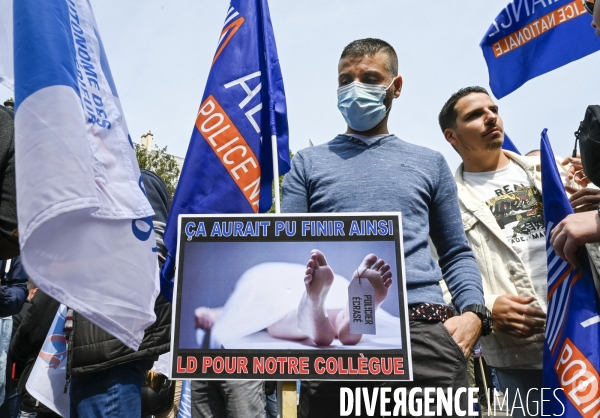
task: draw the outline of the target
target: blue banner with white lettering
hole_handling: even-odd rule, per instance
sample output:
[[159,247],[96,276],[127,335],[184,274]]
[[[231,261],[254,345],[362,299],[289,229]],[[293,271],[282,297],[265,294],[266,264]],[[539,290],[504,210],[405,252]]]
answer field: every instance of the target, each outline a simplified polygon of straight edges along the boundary
[[552,229],[573,211],[565,192],[545,129],[541,141],[541,154],[544,218],[547,234],[548,292],[547,296],[548,304],[544,351],[543,388],[548,388],[542,391],[543,410],[540,416],[589,417],[597,417],[600,413],[599,371],[600,367],[600,328],[599,303],[587,254],[584,250],[580,257],[580,267],[575,267],[560,259],[549,242]]
[[581,0],[512,0],[499,14],[493,22],[480,44],[488,67],[491,90],[498,99],[511,93],[529,80],[600,50],[600,40],[591,27],[592,18],[585,10]]
[[286,104],[283,82],[268,7],[267,0],[232,0],[226,16],[204,93],[167,223],[164,240],[169,253],[161,275],[161,292],[167,297],[172,294],[172,285],[170,280],[173,276],[177,238],[177,222],[179,214],[248,213],[266,212],[272,205],[273,159],[271,141],[272,136],[276,136],[279,175],[286,174],[290,169]]

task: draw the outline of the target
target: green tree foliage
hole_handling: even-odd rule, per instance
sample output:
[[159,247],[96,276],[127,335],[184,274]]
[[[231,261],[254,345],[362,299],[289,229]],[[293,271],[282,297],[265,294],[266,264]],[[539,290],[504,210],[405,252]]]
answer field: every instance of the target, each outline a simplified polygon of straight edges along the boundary
[[136,155],[140,169],[146,169],[154,172],[165,182],[172,199],[177,185],[180,170],[174,157],[167,152],[167,146],[161,149],[156,144],[154,147],[155,149],[150,152],[145,149],[142,144],[134,144]]
[[[275,182],[273,180],[272,185],[272,189],[273,203],[271,208],[265,213],[274,214],[275,212],[275,204],[274,200],[275,196],[274,186]],[[280,201],[281,203],[282,195],[282,185],[284,177],[284,175],[283,175],[279,177],[279,183]],[[294,154],[291,149],[290,151],[289,149],[290,161],[291,161],[294,156]]]

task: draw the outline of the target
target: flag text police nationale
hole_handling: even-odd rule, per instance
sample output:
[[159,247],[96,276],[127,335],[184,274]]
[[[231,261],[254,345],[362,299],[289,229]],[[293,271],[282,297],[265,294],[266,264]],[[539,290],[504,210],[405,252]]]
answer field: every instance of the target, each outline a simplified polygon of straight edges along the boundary
[[490,86],[495,96],[501,98],[511,93],[529,80],[600,50],[600,38],[596,36],[591,28],[591,16],[585,11],[581,0],[513,0],[503,9],[492,23],[480,44],[489,70]]
[[[289,169],[288,126],[284,88],[273,32],[266,0],[232,0],[220,36],[205,90],[197,115],[190,142],[168,220],[164,240],[169,253],[161,277],[161,291],[168,299],[173,290],[170,279],[173,275],[177,238],[177,222],[179,214],[242,213],[266,212],[272,205],[271,186],[273,178],[273,152],[277,152],[279,174],[285,174]],[[272,150],[271,139],[273,135],[277,137],[277,150]]]

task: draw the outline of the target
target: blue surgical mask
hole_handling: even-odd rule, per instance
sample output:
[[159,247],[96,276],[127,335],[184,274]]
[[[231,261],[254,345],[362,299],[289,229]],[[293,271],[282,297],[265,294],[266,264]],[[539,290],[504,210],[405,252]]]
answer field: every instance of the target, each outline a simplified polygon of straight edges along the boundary
[[388,110],[384,104],[384,100],[387,94],[387,90],[392,86],[393,82],[388,86],[380,85],[366,84],[356,81],[337,89],[338,99],[338,107],[348,125],[355,131],[366,131],[375,127],[384,119]]

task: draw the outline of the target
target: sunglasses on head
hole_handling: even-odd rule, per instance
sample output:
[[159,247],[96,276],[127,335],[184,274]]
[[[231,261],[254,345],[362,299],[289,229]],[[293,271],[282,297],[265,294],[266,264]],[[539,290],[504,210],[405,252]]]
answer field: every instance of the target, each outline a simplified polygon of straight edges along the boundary
[[594,6],[594,0],[582,0],[585,9],[589,14],[593,14]]

